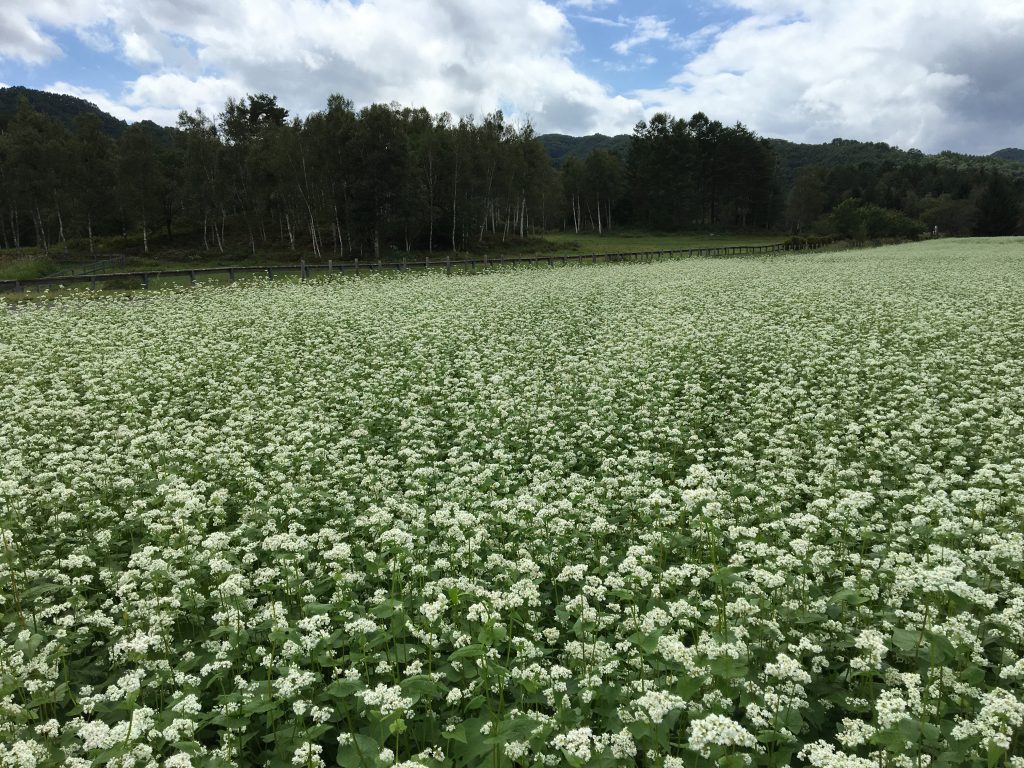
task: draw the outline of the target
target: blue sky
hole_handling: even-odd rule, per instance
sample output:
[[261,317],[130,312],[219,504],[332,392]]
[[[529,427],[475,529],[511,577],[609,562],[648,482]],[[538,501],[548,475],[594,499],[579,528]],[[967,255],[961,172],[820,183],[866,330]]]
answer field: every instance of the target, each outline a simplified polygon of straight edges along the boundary
[[667,81],[681,69],[682,65],[713,41],[716,33],[737,23],[745,14],[734,7],[697,2],[683,3],[658,0],[654,2],[634,2],[626,4],[609,4],[592,8],[563,6],[582,47],[572,58],[581,70],[606,83],[616,92],[629,93]]
[[513,120],[532,122],[538,131],[576,134],[629,132],[636,122],[662,110],[684,118],[699,110],[725,122],[741,121],[762,135],[819,143],[840,136],[936,151],[944,149],[981,153],[1024,143],[1024,45],[1024,2],[1014,0],[860,0],[854,3],[813,0],[284,0],[5,0],[0,20],[0,83],[23,85],[85,97],[121,118],[172,124],[181,109],[219,112],[226,98],[261,91],[273,92],[297,116],[323,107],[330,92],[344,93],[358,105],[392,101],[460,115],[479,115],[500,108]]

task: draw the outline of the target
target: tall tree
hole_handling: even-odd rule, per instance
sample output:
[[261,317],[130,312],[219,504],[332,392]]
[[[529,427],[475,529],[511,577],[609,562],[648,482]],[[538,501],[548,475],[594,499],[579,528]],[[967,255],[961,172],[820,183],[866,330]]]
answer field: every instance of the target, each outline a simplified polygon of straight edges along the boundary
[[1009,235],[1015,232],[1021,217],[1021,206],[1018,194],[1012,183],[1002,174],[995,173],[990,175],[979,196],[977,205],[978,215],[976,228],[977,234],[989,236],[994,235]]
[[151,132],[147,126],[137,123],[128,128],[119,141],[118,185],[124,232],[138,225],[141,229],[144,252],[149,253],[149,241],[150,227],[155,211],[162,208],[162,192],[164,188],[163,169]]
[[116,169],[113,141],[104,133],[102,121],[96,115],[84,114],[76,118],[72,143],[73,153],[77,160],[71,177],[80,221],[84,226],[90,254],[95,254],[95,230],[98,223],[102,227],[110,217],[109,211],[114,207],[113,191],[115,187]]
[[812,167],[803,170],[797,178],[787,200],[786,217],[788,226],[798,234],[803,232],[822,216],[825,209],[825,186],[823,169]]

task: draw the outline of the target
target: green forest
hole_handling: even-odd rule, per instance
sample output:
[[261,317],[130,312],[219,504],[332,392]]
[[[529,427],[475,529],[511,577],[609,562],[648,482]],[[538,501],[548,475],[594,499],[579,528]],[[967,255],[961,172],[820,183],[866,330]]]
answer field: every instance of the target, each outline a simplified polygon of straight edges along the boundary
[[218,115],[182,112],[174,129],[145,122],[128,125],[80,100],[11,87],[0,91],[0,246],[8,250],[95,252],[100,243],[129,242],[145,252],[172,240],[212,254],[288,250],[323,258],[379,258],[388,251],[471,251],[519,241],[551,231],[602,233],[622,227],[652,231],[774,232],[855,239],[914,238],[923,233],[996,235],[1020,232],[1024,169],[1013,156],[981,158],[945,153],[936,157],[876,144],[837,140],[830,145],[802,145],[762,138],[741,124],[725,125],[700,112],[685,120],[661,113],[637,125],[631,137],[537,136],[531,125],[508,122],[500,111],[475,119],[388,104],[375,104],[359,109],[339,94],[330,97],[325,108],[304,118],[293,117],[274,95],[256,94],[229,100]]

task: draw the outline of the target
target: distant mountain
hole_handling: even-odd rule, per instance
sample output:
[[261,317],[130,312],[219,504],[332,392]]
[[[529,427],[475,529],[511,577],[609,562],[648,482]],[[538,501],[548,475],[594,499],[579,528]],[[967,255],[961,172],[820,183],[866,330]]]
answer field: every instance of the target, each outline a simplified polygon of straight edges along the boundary
[[621,156],[624,160],[628,153],[632,139],[630,135],[607,136],[602,134],[596,134],[579,137],[570,136],[562,134],[545,134],[537,137],[551,158],[556,167],[561,167],[568,158],[572,157],[582,161],[595,150],[606,150]]
[[992,153],[991,157],[1003,160],[1007,160],[1020,163],[1024,163],[1024,149],[1016,148],[1005,148]]
[[112,116],[94,104],[81,98],[31,89],[20,86],[0,88],[0,129],[6,126],[16,112],[19,99],[25,97],[32,108],[71,129],[74,125],[75,118],[83,114],[92,114],[100,119],[103,132],[115,138],[121,135],[128,127],[127,123]]
[[1001,150],[989,156],[970,155],[946,151],[933,155],[927,155],[916,149],[905,150],[879,142],[865,142],[837,138],[828,143],[820,144],[801,144],[779,139],[768,139],[778,158],[779,180],[783,190],[790,189],[801,169],[812,165],[828,169],[839,167],[855,167],[865,164],[876,167],[888,165],[897,166],[926,159],[960,170],[973,169],[995,170],[1016,178],[1024,178],[1024,150],[1012,149]]
[[[877,165],[887,162],[902,163],[912,154],[882,142],[872,143],[836,138],[829,143],[817,144],[808,144],[796,143],[781,139],[768,139],[778,159],[779,176],[783,190],[791,187],[801,169],[808,166],[819,166],[827,169],[842,166],[857,166],[865,163]],[[922,156],[919,151],[911,150],[917,156]]]

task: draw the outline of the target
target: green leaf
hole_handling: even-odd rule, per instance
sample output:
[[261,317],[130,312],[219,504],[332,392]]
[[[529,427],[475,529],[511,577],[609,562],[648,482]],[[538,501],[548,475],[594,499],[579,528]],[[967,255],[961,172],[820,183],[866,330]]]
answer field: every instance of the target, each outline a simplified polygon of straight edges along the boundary
[[474,643],[466,646],[455,651],[449,655],[449,660],[452,661],[469,658],[479,658],[484,656],[486,652],[486,648],[482,645],[478,643]]
[[427,675],[419,675],[403,679],[400,683],[400,687],[404,695],[410,698],[415,702],[424,697],[431,698],[438,697],[441,693],[441,689],[440,685]]
[[659,639],[662,633],[658,632],[650,635],[645,635],[639,632],[630,635],[628,639],[631,642],[645,654],[653,654],[657,649]]
[[441,736],[447,740],[467,744],[467,738],[465,723],[461,723],[453,729],[449,731],[442,731]]
[[720,656],[711,661],[710,666],[710,670],[714,676],[724,680],[732,680],[746,677],[748,673],[748,669],[745,662],[728,656]]
[[493,646],[501,643],[507,638],[507,631],[504,625],[498,624],[483,626],[477,636],[478,643],[487,646]]
[[363,766],[376,766],[378,762],[377,757],[380,753],[381,747],[379,743],[373,739],[362,734],[354,734],[352,743],[339,747],[337,755],[337,764],[346,768],[359,768]]
[[957,658],[957,653],[956,649],[953,645],[944,635],[933,632],[928,632],[929,642],[933,659],[936,664],[944,664]]
[[740,574],[743,570],[734,566],[730,566],[718,569],[709,579],[711,582],[724,587],[732,584],[741,579]]
[[893,644],[901,650],[906,651],[915,650],[919,645],[921,641],[921,633],[914,631],[898,628],[893,630]]
[[493,733],[502,743],[510,741],[523,741],[531,738],[533,731],[537,729],[540,724],[526,716],[513,719],[498,721],[495,725]]
[[490,723],[489,719],[478,717],[474,717],[463,722],[459,727],[464,729],[463,736],[465,740],[453,739],[449,740],[452,756],[458,760],[462,760],[464,765],[476,767],[482,764],[481,757],[492,752],[496,743],[492,738],[483,736],[479,729],[486,723]]
[[988,745],[987,758],[987,764],[988,768],[996,768],[1006,753],[1004,749],[995,745],[990,742]]
[[984,683],[985,677],[985,671],[980,667],[976,665],[970,665],[963,670],[960,674],[960,679],[965,682],[972,685],[980,685]]
[[336,680],[326,687],[326,693],[335,698],[346,698],[350,697],[356,692],[364,688],[363,683],[359,680],[345,679]]
[[862,595],[859,591],[854,589],[844,588],[835,593],[829,601],[837,604],[844,604],[854,606],[860,605],[869,601],[869,598]]
[[304,613],[308,615],[328,614],[337,611],[336,607],[330,604],[322,603],[305,603],[302,608]]

